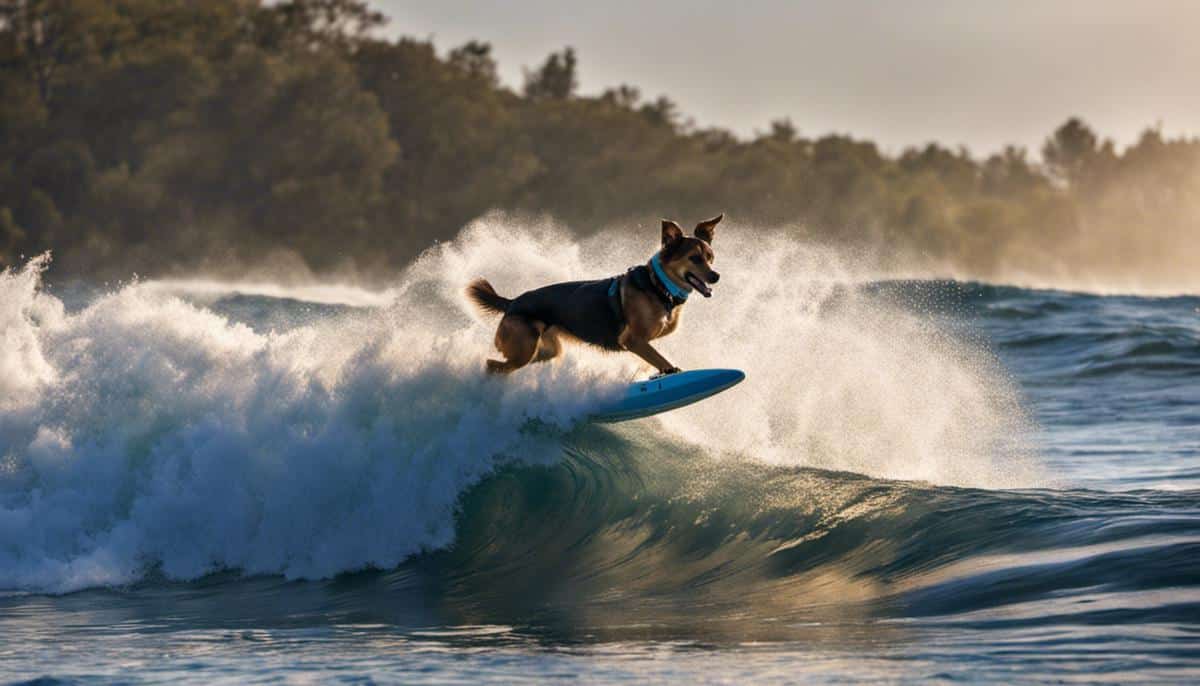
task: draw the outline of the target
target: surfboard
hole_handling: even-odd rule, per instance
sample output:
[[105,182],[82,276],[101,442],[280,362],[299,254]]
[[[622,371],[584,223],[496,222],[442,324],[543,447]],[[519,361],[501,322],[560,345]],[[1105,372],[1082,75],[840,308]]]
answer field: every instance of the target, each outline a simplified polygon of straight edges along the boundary
[[620,422],[650,416],[692,404],[728,389],[744,380],[745,375],[742,371],[733,369],[701,369],[685,371],[635,382],[628,387],[622,397],[591,415],[591,421],[606,423]]

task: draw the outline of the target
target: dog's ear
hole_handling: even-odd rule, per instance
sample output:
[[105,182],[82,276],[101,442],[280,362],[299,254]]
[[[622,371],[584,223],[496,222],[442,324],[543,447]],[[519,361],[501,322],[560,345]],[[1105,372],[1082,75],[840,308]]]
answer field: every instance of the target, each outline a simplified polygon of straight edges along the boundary
[[662,245],[665,246],[683,237],[683,232],[680,226],[674,221],[664,219],[662,222],[662,232],[661,237]]
[[723,213],[713,218],[699,223],[696,227],[694,233],[695,236],[711,244],[715,236],[715,227],[723,218]]

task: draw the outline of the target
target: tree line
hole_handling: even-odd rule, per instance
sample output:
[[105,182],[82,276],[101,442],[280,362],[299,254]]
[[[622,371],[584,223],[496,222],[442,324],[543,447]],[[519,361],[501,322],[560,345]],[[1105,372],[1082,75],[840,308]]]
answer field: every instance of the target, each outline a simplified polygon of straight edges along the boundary
[[110,277],[258,262],[286,250],[318,273],[350,266],[362,273],[386,274],[491,209],[553,216],[581,235],[616,226],[650,226],[658,216],[699,217],[725,212],[740,222],[792,232],[803,239],[872,250],[885,265],[939,264],[982,279],[1016,268],[1033,275],[1084,269],[1200,279],[1200,141],[1147,129],[1136,143],[1120,151],[1076,118],[1049,134],[1039,162],[1015,146],[984,158],[935,143],[888,155],[872,142],[841,135],[807,137],[785,118],[749,139],[691,124],[668,97],[644,98],[637,88],[623,83],[592,97],[578,94],[578,57],[568,47],[528,70],[520,91],[501,85],[489,44],[474,40],[441,55],[427,39],[376,37],[386,18],[359,0],[206,0],[0,0],[0,266],[50,248],[64,273]]

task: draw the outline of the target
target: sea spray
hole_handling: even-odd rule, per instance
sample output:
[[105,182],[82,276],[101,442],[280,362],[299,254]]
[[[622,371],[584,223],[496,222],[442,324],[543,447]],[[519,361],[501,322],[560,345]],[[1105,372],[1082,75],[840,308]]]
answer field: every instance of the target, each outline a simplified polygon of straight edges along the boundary
[[32,390],[54,378],[54,370],[44,356],[37,334],[38,326],[52,326],[62,318],[63,307],[59,301],[39,292],[41,275],[49,265],[50,255],[46,254],[30,260],[21,270],[6,269],[0,273],[0,411],[10,410],[27,400]]
[[[941,484],[997,488],[1041,485],[1046,480],[1030,447],[1033,426],[1014,382],[989,351],[953,336],[935,319],[883,301],[864,288],[875,275],[845,254],[800,242],[781,233],[722,224],[714,241],[716,265],[724,276],[712,299],[691,298],[677,332],[653,344],[681,368],[730,367],[747,371],[747,382],[713,400],[663,416],[662,423],[679,438],[702,446],[714,454],[737,454],[778,464],[846,470],[884,478],[925,480]],[[658,248],[659,226],[648,223],[641,242],[599,235],[578,245],[547,225],[529,231],[499,215],[476,222],[454,243],[426,254],[419,266],[430,280],[441,276],[443,290],[482,274],[505,296],[557,280],[603,277],[644,261]],[[631,354],[616,356],[625,365],[637,359]],[[614,364],[602,356],[595,364]]]
[[674,432],[727,452],[747,454],[772,463],[851,471],[881,478],[922,480],[943,484],[989,488],[1029,487],[1045,482],[1031,448],[1034,425],[1023,406],[1018,386],[988,350],[951,334],[947,326],[916,308],[886,303],[864,287],[868,276],[833,251],[802,244],[783,236],[756,237],[733,230],[717,245],[723,278],[715,298],[691,306],[680,332],[663,346],[681,366],[726,366],[744,369],[750,380],[717,403],[700,404],[663,418]]

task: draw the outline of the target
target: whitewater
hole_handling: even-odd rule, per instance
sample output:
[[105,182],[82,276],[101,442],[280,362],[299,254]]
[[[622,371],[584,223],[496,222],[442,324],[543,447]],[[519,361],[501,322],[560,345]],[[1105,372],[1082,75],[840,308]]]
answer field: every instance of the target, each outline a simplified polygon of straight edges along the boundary
[[[1200,298],[1097,295],[945,281],[879,280],[846,255],[752,228],[730,229],[714,244],[723,278],[714,298],[689,304],[680,330],[658,347],[680,367],[741,367],[748,381],[720,396],[662,417],[615,427],[589,426],[585,416],[629,381],[648,374],[635,357],[570,346],[563,360],[499,379],[482,373],[495,324],[469,307],[461,287],[484,275],[506,296],[553,281],[613,275],[648,257],[656,241],[576,240],[564,229],[492,216],[427,252],[382,289],[190,279],[136,281],[115,287],[47,286],[48,255],[0,275],[0,624],[11,639],[0,653],[0,674],[106,681],[129,659],[147,666],[147,680],[193,677],[253,680],[271,673],[245,635],[264,641],[284,663],[312,651],[324,656],[303,674],[319,679],[333,666],[395,680],[457,680],[481,668],[502,682],[537,674],[736,680],[739,673],[814,678],[961,675],[1004,680],[1016,645],[1028,652],[1047,639],[1071,665],[1024,656],[1028,678],[1142,677],[1181,680],[1196,674],[1200,609]],[[77,647],[55,670],[41,665],[61,641]],[[176,656],[156,667],[148,657],[168,639]],[[663,660],[647,673],[631,666],[660,653]],[[841,650],[873,656],[854,665]]]

